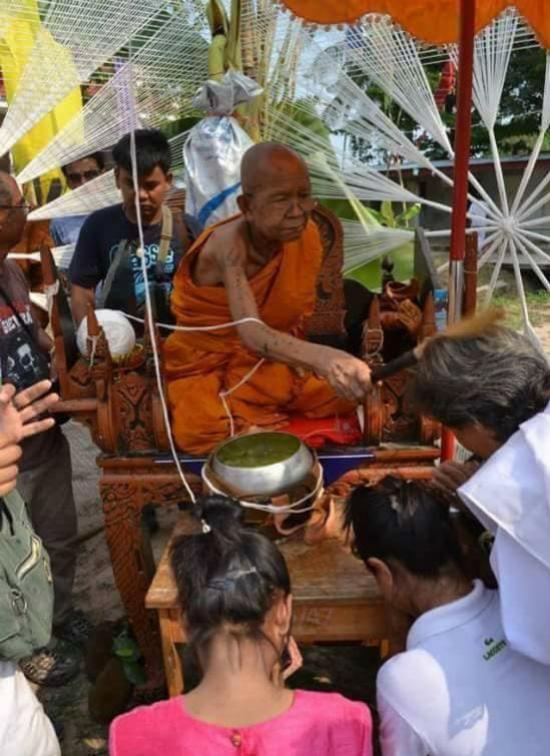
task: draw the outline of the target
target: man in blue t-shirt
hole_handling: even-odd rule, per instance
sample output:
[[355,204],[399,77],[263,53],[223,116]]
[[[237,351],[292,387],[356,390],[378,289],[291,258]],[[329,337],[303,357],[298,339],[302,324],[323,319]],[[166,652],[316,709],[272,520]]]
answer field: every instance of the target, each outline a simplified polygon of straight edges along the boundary
[[[122,203],[93,212],[83,224],[69,270],[72,312],[77,326],[86,314],[88,303],[96,305],[96,288],[102,283],[100,306],[121,310],[130,314],[143,314],[145,291],[141,261],[137,253],[139,241],[135,202],[136,198],[132,176],[130,134],[123,137],[113,149],[116,183],[122,194]],[[171,239],[163,255],[161,237],[165,232],[164,202],[172,186],[171,159],[169,143],[161,132],[152,128],[135,131],[138,183],[138,199],[144,235],[144,251],[149,284],[155,283],[157,317],[161,321],[169,316],[168,302],[172,279],[180,259],[195,236],[197,230],[192,218],[177,213],[173,214]]]

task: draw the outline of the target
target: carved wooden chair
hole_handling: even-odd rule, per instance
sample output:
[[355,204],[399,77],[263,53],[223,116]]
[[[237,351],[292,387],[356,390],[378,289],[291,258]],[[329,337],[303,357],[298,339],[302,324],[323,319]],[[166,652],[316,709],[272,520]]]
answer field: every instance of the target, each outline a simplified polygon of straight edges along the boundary
[[[145,608],[144,599],[152,577],[151,566],[144,547],[140,513],[145,505],[165,506],[184,502],[186,497],[170,454],[151,358],[151,336],[146,333],[142,345],[126,362],[114,364],[105,338],[92,311],[88,313],[88,334],[97,337],[93,363],[79,356],[76,350],[74,328],[62,286],[52,300],[51,322],[55,343],[55,360],[62,399],[59,409],[87,425],[101,451],[98,462],[102,472],[100,488],[105,520],[105,529],[116,583],[134,632],[145,658],[149,685],[155,688],[162,686],[157,616]],[[403,400],[406,376],[395,376],[384,388],[375,390],[365,403],[365,432],[363,443],[353,447],[320,449],[319,453],[327,486],[340,495],[345,494],[351,485],[378,479],[389,473],[401,473],[410,477],[428,477],[438,452],[433,443],[438,430],[433,424],[410,413]],[[324,261],[318,284],[317,307],[308,325],[308,334],[316,340],[337,338],[345,341],[344,321],[345,307],[342,273],[343,243],[340,222],[326,208],[318,207],[313,213],[323,241]],[[364,335],[370,363],[384,359],[379,301],[374,299]],[[181,457],[190,485],[198,494],[201,490],[200,469],[204,461],[182,453]],[[434,332],[433,303],[428,295],[423,304],[418,338]],[[54,286],[58,276],[49,248],[42,247],[44,284]],[[158,333],[152,336],[160,342]]]

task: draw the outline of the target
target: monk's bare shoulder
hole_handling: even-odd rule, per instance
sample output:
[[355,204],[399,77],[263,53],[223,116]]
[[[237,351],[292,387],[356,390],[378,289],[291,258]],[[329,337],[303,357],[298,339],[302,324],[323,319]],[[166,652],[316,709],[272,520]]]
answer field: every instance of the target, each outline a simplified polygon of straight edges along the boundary
[[212,286],[223,285],[224,279],[224,274],[228,267],[244,267],[246,260],[246,249],[243,236],[244,224],[239,217],[228,223],[222,225],[215,229],[205,243],[199,254],[193,270],[193,281],[200,286]]

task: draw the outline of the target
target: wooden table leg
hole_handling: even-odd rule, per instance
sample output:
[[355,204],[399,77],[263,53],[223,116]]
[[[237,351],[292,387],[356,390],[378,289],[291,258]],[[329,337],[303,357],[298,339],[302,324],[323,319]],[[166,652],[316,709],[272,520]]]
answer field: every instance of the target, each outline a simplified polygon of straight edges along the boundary
[[182,694],[184,690],[184,680],[182,663],[176,645],[178,639],[181,639],[181,618],[178,612],[173,613],[169,610],[158,610],[163,658],[169,698]]
[[115,481],[104,475],[100,483],[105,521],[105,533],[109,548],[115,581],[127,613],[128,619],[144,658],[147,677],[147,688],[152,691],[164,689],[157,618],[156,613],[146,609],[144,603],[146,593],[152,577],[149,573],[142,551],[141,511],[145,503],[138,485]]

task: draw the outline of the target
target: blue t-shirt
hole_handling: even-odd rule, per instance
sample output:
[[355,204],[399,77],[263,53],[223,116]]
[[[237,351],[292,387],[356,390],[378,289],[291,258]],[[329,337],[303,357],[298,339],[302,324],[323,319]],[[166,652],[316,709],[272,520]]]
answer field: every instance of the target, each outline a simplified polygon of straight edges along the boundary
[[[129,242],[130,263],[133,272],[135,296],[138,307],[143,305],[145,294],[145,286],[140,259],[137,255],[138,243],[138,226],[127,219],[121,204],[101,209],[90,214],[83,224],[69,269],[69,278],[71,283],[89,289],[95,289],[99,283],[103,282],[122,240]],[[161,223],[150,225],[144,225],[144,250],[149,281],[153,279],[160,246]],[[174,223],[172,240],[164,262],[164,275],[170,283],[176,270],[176,265],[184,250],[178,224]]]
[[65,216],[53,219],[50,224],[50,234],[55,245],[60,246],[72,244],[76,244],[82,226],[88,215],[76,215],[74,216]]

